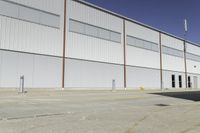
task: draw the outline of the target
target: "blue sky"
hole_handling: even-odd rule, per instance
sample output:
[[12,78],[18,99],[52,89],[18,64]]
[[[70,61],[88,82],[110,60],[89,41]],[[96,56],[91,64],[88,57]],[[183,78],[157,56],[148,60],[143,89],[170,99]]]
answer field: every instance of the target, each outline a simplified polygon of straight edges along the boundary
[[84,0],[86,1],[94,4],[99,6],[117,13],[133,19],[148,25],[162,30],[163,31],[167,32],[179,37],[183,37],[184,31],[184,19],[187,18],[188,20],[188,28],[187,39],[192,42],[200,44],[200,0]]

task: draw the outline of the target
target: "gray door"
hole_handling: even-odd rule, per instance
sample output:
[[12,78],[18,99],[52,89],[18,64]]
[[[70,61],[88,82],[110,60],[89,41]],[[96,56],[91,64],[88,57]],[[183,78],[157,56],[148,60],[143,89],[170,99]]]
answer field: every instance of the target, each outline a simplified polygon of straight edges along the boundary
[[193,80],[194,88],[198,88],[198,78],[199,77],[195,76],[193,78],[194,82]]

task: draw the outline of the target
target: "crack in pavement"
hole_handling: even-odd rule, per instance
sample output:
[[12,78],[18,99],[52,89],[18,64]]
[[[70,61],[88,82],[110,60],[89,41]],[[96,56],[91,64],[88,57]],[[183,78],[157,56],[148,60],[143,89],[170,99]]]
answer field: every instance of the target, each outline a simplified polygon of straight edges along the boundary
[[153,112],[143,117],[136,122],[135,122],[133,126],[127,129],[124,133],[132,133],[135,128],[139,125],[145,120],[149,117],[154,113],[157,113],[161,111],[166,110],[173,107],[174,106],[166,106],[168,107],[163,107],[163,108]]
[[198,125],[193,125],[193,126],[182,131],[179,133],[187,133],[195,129],[200,127],[200,124],[196,124]]

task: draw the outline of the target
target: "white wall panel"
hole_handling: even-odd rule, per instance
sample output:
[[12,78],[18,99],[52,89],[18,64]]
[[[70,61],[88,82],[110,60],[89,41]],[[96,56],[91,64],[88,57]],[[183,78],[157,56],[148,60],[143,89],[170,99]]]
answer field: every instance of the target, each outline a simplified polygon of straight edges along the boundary
[[184,58],[177,57],[169,55],[167,55],[163,54],[162,57],[163,65],[163,69],[166,70],[170,70],[174,71],[183,72],[185,71]]
[[2,73],[2,58],[3,54],[1,50],[0,51],[0,88],[2,85],[1,86],[2,82],[1,79],[2,81],[2,75],[1,77]]
[[61,67],[62,62],[61,58],[51,57],[49,57],[36,55],[34,57],[34,62],[33,79],[33,88],[50,88],[61,87]]
[[121,33],[122,32],[122,28],[123,20],[119,18],[104,12],[98,10],[93,8],[79,3],[74,1],[70,1],[70,18],[80,21],[90,24],[98,26],[104,28],[119,32]]
[[159,32],[155,31],[152,30],[143,26],[127,21],[126,22],[126,34],[137,38],[146,40],[147,41],[153,42],[159,44]]
[[[166,54],[163,54],[162,56],[163,60],[162,58],[163,64],[163,69],[165,70],[169,70],[174,71],[183,72],[185,71],[184,58],[179,57]],[[162,46],[170,47],[171,48],[183,51],[184,49],[183,41],[177,39],[164,34],[161,34],[161,38]]]
[[67,50],[66,55],[68,57],[82,59],[99,61],[104,62],[114,63],[123,64],[123,45],[121,44],[110,41],[105,40],[87,36],[75,33],[71,33],[70,31],[69,35],[69,39],[68,37],[69,42],[67,46]]
[[41,13],[36,10],[31,9],[26,7],[20,7],[19,10],[19,18],[21,19],[28,20],[32,20],[34,22],[39,23],[40,21],[40,15],[39,14]]
[[198,46],[192,45],[194,44],[186,43],[187,45],[187,52],[197,55],[199,55],[200,57],[200,47]]
[[6,1],[10,1],[14,2],[28,6],[42,10],[43,10],[54,13],[59,14],[60,14],[62,10],[63,0],[8,0]]
[[184,50],[184,46],[183,43],[184,45],[183,41],[180,40],[169,36],[164,34],[161,34],[161,39],[162,45],[176,49],[184,51],[182,50]]
[[1,86],[6,87],[18,87],[19,85],[19,73],[18,75],[19,71],[18,72],[19,68],[18,62],[19,56],[19,54],[17,53],[11,52],[1,51],[1,68],[0,72],[2,73],[0,73],[1,79]]
[[11,50],[28,52],[35,53],[60,56],[62,55],[62,30],[58,29],[31,23],[6,17],[2,16],[0,16],[1,27],[0,34],[0,48],[3,49],[7,49]]
[[160,88],[160,70],[150,69],[143,68],[137,67],[129,67],[128,65],[127,70],[127,88],[132,88],[136,89],[134,88],[140,89],[138,88],[143,87],[147,89],[156,89]]
[[0,14],[3,15],[7,15],[13,17],[18,17],[18,6],[15,6],[1,0],[0,1]]
[[[33,72],[34,64],[34,55],[29,54],[19,53],[18,66],[19,70],[18,68],[18,79],[19,79],[20,76],[24,76],[25,81],[24,84],[25,82],[25,87],[29,87],[27,88],[31,87],[29,88],[33,87],[33,76],[34,70]],[[16,81],[20,82],[18,80]]]
[[160,67],[160,56],[159,52],[152,52],[152,51],[139,48],[138,48],[131,46],[127,46],[126,49],[126,63],[127,65],[136,66],[146,67],[155,68],[159,69]]
[[0,88],[8,87],[15,88],[19,87],[19,82],[20,76],[24,75],[25,79],[25,88],[55,88],[61,87],[61,66],[62,62],[61,58],[37,55],[21,53],[17,52],[4,51],[0,50]]
[[65,87],[68,88],[89,88],[96,89],[103,88],[107,88],[111,89],[112,87],[112,80],[115,80],[116,86],[118,88],[123,88],[123,65],[115,65],[103,63],[101,63],[86,61],[77,60],[67,59],[66,62],[65,84]]
[[187,69],[188,73],[193,73],[200,74],[200,62],[195,61],[191,60],[187,60]]

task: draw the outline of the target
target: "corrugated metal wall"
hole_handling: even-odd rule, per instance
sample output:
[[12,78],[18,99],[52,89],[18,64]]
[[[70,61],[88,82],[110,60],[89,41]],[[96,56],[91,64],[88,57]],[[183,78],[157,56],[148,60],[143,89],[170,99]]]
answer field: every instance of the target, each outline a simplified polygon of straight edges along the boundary
[[102,88],[111,89],[112,87],[112,80],[115,80],[115,84],[116,88],[123,88],[123,66],[121,65],[108,64],[104,63],[87,61],[70,59],[67,59],[66,62],[66,71],[65,75],[66,79],[65,82],[65,86],[69,88],[83,88],[102,89]]
[[63,11],[63,0],[8,0],[6,1],[10,1],[14,2],[28,6],[39,9],[54,13],[59,14]]
[[200,74],[200,51],[200,47],[192,45],[193,44],[187,43],[187,47],[186,48],[188,53],[195,54],[193,55],[199,56],[196,58],[199,58],[199,60],[195,60],[187,59],[187,70],[189,73]]
[[[18,5],[16,3],[22,4],[26,7],[31,7],[42,11],[56,14],[60,16],[59,28],[55,28],[39,24],[5,16],[0,15],[0,62],[0,87],[19,87],[19,80],[20,76],[25,75],[25,87],[32,88],[55,88],[61,87],[61,73],[62,59],[56,56],[62,56],[63,36],[63,0],[12,0],[14,3],[14,5]],[[18,52],[11,52],[13,51],[20,51]]]
[[[69,32],[68,35],[68,44],[66,50],[66,56],[71,58],[75,58],[82,59],[98,61],[112,63],[123,64],[123,46],[122,41],[120,42],[122,43],[117,43],[110,41],[92,37],[87,36],[75,33]],[[71,1],[70,10],[69,9],[70,17],[70,18],[76,20],[96,26],[103,28],[121,33],[122,33],[123,22],[122,19],[116,17],[111,15],[92,8],[73,1]],[[121,41],[123,38],[121,36]]]
[[60,59],[62,58],[44,56],[38,55],[28,54],[16,52],[4,51],[0,50],[0,88],[3,87],[7,87],[11,88],[14,87],[14,88],[19,86],[19,80],[20,76],[24,75],[25,79],[25,87],[32,88],[60,88],[61,84],[61,68],[60,70],[62,60]]
[[[24,74],[26,86],[32,88],[38,88],[42,87],[46,88],[61,87],[62,64],[63,44],[63,26],[64,10],[63,6],[64,0],[6,0],[21,4],[25,6],[35,8],[59,16],[59,27],[53,27],[10,17],[6,17],[6,15],[0,15],[0,87],[17,87],[19,84],[19,77]],[[68,0],[67,7],[67,32],[66,36],[67,40],[66,47],[66,53],[65,76],[65,87],[88,87],[107,88],[111,87],[113,78],[116,82],[116,88],[124,88],[124,56],[123,19],[110,14],[80,3],[76,1]],[[125,20],[125,36],[130,36],[129,39],[125,38],[126,42],[127,88],[136,88],[142,86],[146,88],[160,88],[160,69],[159,32],[138,24]],[[164,87],[171,88],[171,75],[176,74],[176,87],[178,83],[177,76],[181,75],[183,88],[185,84],[184,70],[185,71],[183,51],[184,48],[183,41],[170,36],[169,35],[161,34],[161,38],[163,53],[162,52],[163,62],[163,77]],[[70,24],[69,20],[75,20],[85,24],[119,34],[121,40],[117,42],[83,34],[77,33],[70,31]],[[192,77],[197,76],[198,78],[198,85],[200,85],[199,72],[200,61],[187,59],[187,70]],[[199,52],[200,48],[188,43],[187,46],[187,52],[195,55],[200,56]]]
[[183,54],[184,56],[184,46],[183,41],[177,39],[169,36],[167,35],[161,34],[161,38],[162,46],[166,46],[173,49],[177,50],[182,51],[182,58],[177,56],[173,56],[168,54],[164,54],[162,55],[163,59],[162,58],[163,62],[163,69],[166,70],[170,70],[180,72],[185,72],[184,58]]
[[62,14],[63,8],[60,7],[64,4],[62,4],[62,0],[54,1],[56,0],[39,0],[41,1],[35,0],[13,0],[14,2],[18,2],[22,4],[30,6],[41,10],[48,11],[54,11],[51,13],[56,13],[61,16],[60,19],[60,28],[53,28],[42,25],[37,24],[28,22],[21,20],[3,16],[0,15],[0,49],[7,49],[16,51],[20,51],[34,53],[49,55],[61,56],[62,54],[62,33],[63,25],[62,27],[63,21],[63,12]]
[[[127,57],[126,55],[127,65],[136,66],[146,67],[159,69],[160,67],[160,56],[159,51],[157,52],[152,51],[131,46],[127,45],[126,48],[127,53],[126,51]],[[128,35],[141,39],[159,44],[159,33],[155,31],[149,29],[139,25],[126,21],[126,35]]]

